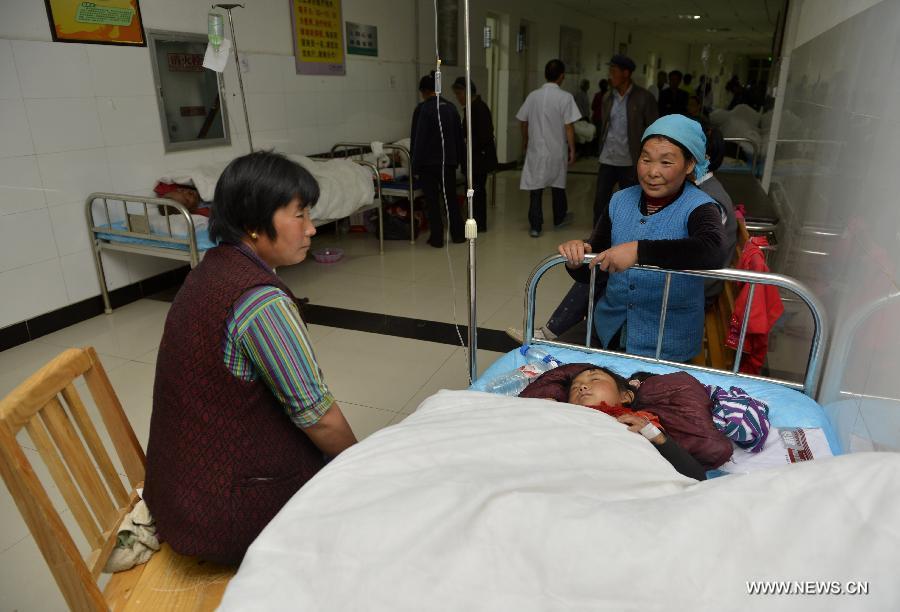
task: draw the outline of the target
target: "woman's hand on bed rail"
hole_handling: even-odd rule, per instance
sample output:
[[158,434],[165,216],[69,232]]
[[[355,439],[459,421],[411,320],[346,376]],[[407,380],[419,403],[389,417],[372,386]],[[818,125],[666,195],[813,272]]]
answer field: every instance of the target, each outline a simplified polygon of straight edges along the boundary
[[615,273],[624,271],[632,267],[638,263],[638,241],[632,241],[614,246],[598,254],[589,264],[590,267],[598,266],[603,271],[611,273]]
[[591,245],[581,240],[571,240],[559,245],[558,250],[559,254],[567,259],[566,266],[571,269],[579,268],[583,263],[585,254],[592,253]]

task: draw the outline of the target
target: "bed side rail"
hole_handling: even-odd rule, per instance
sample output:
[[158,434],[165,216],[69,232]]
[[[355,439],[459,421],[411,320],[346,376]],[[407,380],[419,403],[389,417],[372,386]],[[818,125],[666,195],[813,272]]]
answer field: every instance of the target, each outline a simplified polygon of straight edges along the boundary
[[[634,359],[673,366],[682,369],[731,374],[744,378],[773,382],[799,390],[814,398],[817,390],[825,350],[824,341],[827,336],[827,323],[824,308],[819,299],[803,284],[789,277],[777,274],[731,269],[692,271],[663,269],[649,266],[635,266],[635,268],[665,275],[659,326],[655,357],[627,355]],[[735,362],[731,372],[695,365],[668,361],[660,358],[662,347],[668,304],[670,284],[673,275],[679,275],[748,283],[750,287],[736,351]],[[760,285],[771,285],[788,291],[807,305],[813,319],[814,330],[804,376],[802,383],[774,378],[739,373],[739,369],[749,321],[749,314],[755,290]],[[537,286],[542,276],[553,267],[564,264],[567,260],[559,255],[551,255],[542,261],[532,272],[526,284],[524,330],[524,341],[529,344],[540,344],[570,348],[603,354],[617,355],[621,353],[590,347],[593,328],[594,295],[596,268],[591,271],[588,302],[587,332],[584,346],[562,342],[534,339],[534,323]],[[582,263],[588,264],[595,258],[596,254],[587,254]]]
[[[199,262],[194,223],[189,210],[182,204],[173,200],[160,198],[111,193],[95,192],[87,197],[85,203],[85,216],[91,240],[97,240],[97,233],[170,243],[187,247],[191,255],[192,267]],[[160,232],[158,228],[154,231],[151,225],[149,211],[151,206],[157,206],[161,216],[165,219],[165,232]],[[187,229],[185,237],[173,233],[172,218],[183,218]],[[114,215],[125,223],[125,230],[113,227],[114,220],[110,210],[111,204],[114,209],[121,211],[121,215]],[[102,203],[101,215],[101,224],[97,224],[94,219],[94,204],[98,201]],[[138,206],[139,213],[130,212],[133,208],[129,204]]]
[[760,148],[758,143],[750,138],[742,137],[725,137],[723,140],[728,143],[749,144],[752,150],[750,161],[751,174],[755,175],[760,152]]

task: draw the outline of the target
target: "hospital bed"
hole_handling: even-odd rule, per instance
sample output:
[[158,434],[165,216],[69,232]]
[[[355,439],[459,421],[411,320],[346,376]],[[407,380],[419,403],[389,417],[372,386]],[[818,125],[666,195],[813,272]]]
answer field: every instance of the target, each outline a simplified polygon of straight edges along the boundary
[[[886,453],[839,456],[698,483],[676,473],[645,440],[604,415],[575,405],[483,393],[486,381],[523,363],[518,349],[496,361],[467,391],[442,391],[424,401],[415,413],[345,451],[304,486],[253,543],[225,594],[221,610],[321,609],[326,610],[528,610],[820,609],[822,599],[748,597],[749,581],[861,580],[874,585],[864,604],[877,608],[895,605],[900,591],[894,572],[899,535],[891,527],[899,510],[900,456]],[[540,264],[527,283],[525,336],[564,361],[595,362],[622,372],[686,370],[704,382],[740,386],[769,404],[773,426],[823,427],[835,455],[841,450],[814,396],[817,386],[827,324],[819,302],[803,286],[783,276],[728,270],[699,272],[657,270],[669,278],[683,274],[774,285],[794,293],[811,309],[816,328],[802,381],[775,380],[628,356],[533,338],[537,281],[564,259],[554,255]]]
[[[95,192],[86,198],[84,211],[97,275],[106,314],[110,314],[112,309],[101,255],[102,251],[115,251],[163,258],[186,262],[193,268],[198,264],[206,251],[216,245],[208,237],[208,217],[191,213],[184,205],[170,199],[126,194]],[[365,210],[378,209],[379,251],[383,253],[383,219],[379,192],[380,178],[375,165],[364,161],[356,161],[353,167],[360,167],[364,169],[354,177],[345,175],[341,180],[356,179],[355,198],[336,192],[338,179],[333,176],[315,174],[320,186],[320,200],[313,209],[313,222],[318,226]],[[211,201],[215,184],[224,165],[195,170],[176,181],[190,181],[194,183],[204,201]],[[327,161],[305,162],[312,167],[317,167]]]
[[[415,244],[415,218],[413,212],[413,204],[416,198],[422,197],[424,193],[419,182],[410,177],[411,155],[409,148],[399,143],[384,143],[382,147],[390,161],[388,166],[377,168],[380,178],[379,191],[380,197],[395,197],[408,199],[410,206],[410,243]],[[330,154],[332,158],[337,156],[348,157],[361,161],[366,154],[371,156],[372,148],[372,143],[360,142],[340,142],[331,147]],[[495,207],[496,189],[496,172],[490,172],[491,207]],[[465,186],[466,181],[464,176],[457,174],[457,186]],[[398,166],[395,160],[395,155],[401,159]]]

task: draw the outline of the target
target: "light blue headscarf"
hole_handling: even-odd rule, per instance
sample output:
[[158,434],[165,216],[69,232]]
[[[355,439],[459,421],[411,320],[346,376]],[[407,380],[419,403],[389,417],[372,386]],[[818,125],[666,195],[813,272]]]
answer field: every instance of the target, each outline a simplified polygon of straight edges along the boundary
[[642,137],[642,144],[649,137],[655,135],[665,136],[685,146],[692,154],[696,163],[694,174],[698,180],[707,174],[709,165],[706,155],[706,138],[701,126],[698,122],[683,115],[673,114],[660,117],[646,129]]

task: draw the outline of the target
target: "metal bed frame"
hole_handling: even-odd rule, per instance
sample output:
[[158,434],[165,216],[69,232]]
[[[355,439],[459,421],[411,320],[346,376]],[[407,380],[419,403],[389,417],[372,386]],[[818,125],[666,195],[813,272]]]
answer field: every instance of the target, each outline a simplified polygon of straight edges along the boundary
[[[187,262],[192,269],[198,265],[205,252],[197,247],[195,226],[189,210],[182,204],[170,199],[103,192],[94,192],[86,198],[84,210],[95,267],[106,314],[112,314],[112,309],[101,254],[103,250],[123,252]],[[380,177],[374,164],[368,162],[353,160],[370,169],[375,178],[376,184],[374,203],[360,207],[354,213],[377,208],[380,238],[379,249],[383,254],[383,220],[380,196]],[[167,232],[163,233],[152,232],[148,211],[151,206],[163,206],[161,214],[165,219]],[[112,216],[110,212],[110,202],[124,214],[125,229],[112,228]],[[109,236],[147,240],[170,246],[157,246],[116,241],[98,234],[104,234]],[[182,218],[186,224],[187,234],[181,237],[172,231],[172,216]],[[106,225],[95,223],[93,209],[96,201],[103,201],[102,218]],[[136,205],[142,213],[129,213],[129,204]]]
[[[408,177],[408,184],[405,188],[394,186],[389,182],[381,182],[377,167],[375,171],[378,182],[377,196],[380,200],[382,196],[407,197],[410,203],[410,243],[415,244],[415,219],[413,213],[413,203],[415,198],[423,195],[423,190],[414,188],[412,172]],[[337,151],[344,151],[344,157],[352,156],[359,162],[364,154],[371,151],[371,144],[360,142],[338,142],[330,149],[330,157],[334,158]],[[383,144],[384,151],[394,151],[398,153],[405,159],[407,168],[411,168],[411,153],[405,146],[397,144]],[[391,169],[395,168],[392,161]],[[351,150],[356,152],[351,154]]]
[[[741,378],[772,382],[801,391],[816,400],[818,386],[825,349],[824,340],[827,336],[827,321],[822,303],[805,285],[789,277],[777,274],[730,269],[694,271],[672,270],[639,265],[633,268],[665,275],[658,336],[655,357],[650,357],[625,354],[629,358],[641,361],[672,366],[680,369],[716,373],[725,373]],[[681,363],[660,359],[668,304],[669,291],[672,275],[681,275],[751,283],[738,343],[734,366],[731,372],[687,363]],[[814,327],[803,383],[740,373],[739,370],[754,292],[757,285],[771,285],[789,291],[806,304],[812,316]],[[600,354],[623,356],[623,354],[590,346],[593,329],[593,310],[596,268],[592,268],[589,286],[587,328],[584,346],[563,342],[538,339],[534,337],[534,323],[537,286],[542,276],[553,267],[563,264],[568,260],[559,255],[551,255],[542,261],[532,272],[526,284],[524,328],[524,337],[526,344],[553,346]],[[587,265],[595,258],[596,254],[587,254],[582,262]]]
[[754,141],[745,137],[727,137],[722,140],[728,143],[745,143],[751,145],[752,153],[750,159],[750,171],[751,175],[756,176],[756,172],[759,155],[759,145]]
[[[423,195],[423,190],[414,188],[412,173],[408,177],[408,185],[404,187],[397,187],[379,180],[381,176],[376,169],[379,179],[378,184],[379,196],[405,197],[409,200],[411,209],[410,220],[410,243],[415,244],[415,221],[412,211],[412,204],[415,198]],[[362,161],[360,157],[371,150],[371,143],[357,142],[338,142],[330,149],[330,157],[334,158],[339,151],[344,151],[344,157],[353,156],[358,163]],[[405,146],[397,144],[383,144],[384,151],[396,151],[405,159],[407,168],[411,168],[411,153]],[[491,207],[496,207],[496,171],[490,173],[491,189]],[[392,159],[391,170],[395,167]]]

